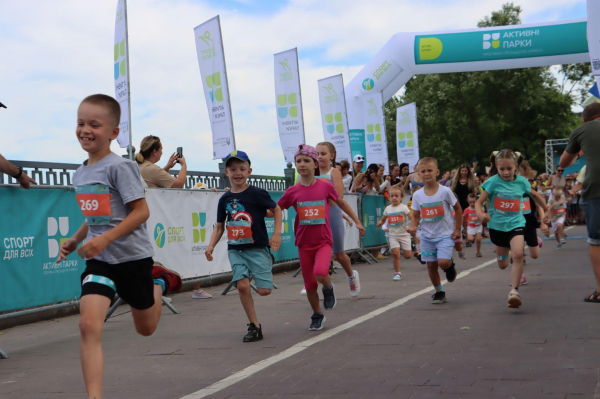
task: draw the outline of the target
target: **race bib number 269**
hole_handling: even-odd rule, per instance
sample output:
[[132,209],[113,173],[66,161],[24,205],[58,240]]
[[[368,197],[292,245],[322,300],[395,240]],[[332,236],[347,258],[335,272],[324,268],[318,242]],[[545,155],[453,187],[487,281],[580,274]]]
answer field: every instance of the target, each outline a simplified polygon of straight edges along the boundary
[[108,225],[112,220],[109,187],[106,185],[87,185],[85,186],[76,186],[76,200],[84,216],[87,225]]

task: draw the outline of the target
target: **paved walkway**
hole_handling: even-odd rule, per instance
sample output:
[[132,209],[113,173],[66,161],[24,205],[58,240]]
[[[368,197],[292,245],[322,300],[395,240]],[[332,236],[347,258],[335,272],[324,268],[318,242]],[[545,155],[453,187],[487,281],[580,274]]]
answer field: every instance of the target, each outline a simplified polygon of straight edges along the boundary
[[[289,273],[275,276],[280,289],[267,298],[255,298],[265,337],[260,343],[241,343],[247,323],[235,292],[220,297],[223,286],[207,289],[216,296],[209,300],[192,300],[189,292],[173,296],[173,303],[182,313],[174,316],[165,307],[158,332],[148,339],[136,335],[129,313],[107,321],[103,340],[105,357],[104,398],[161,398],[262,399],[274,397],[293,399],[316,398],[594,398],[600,364],[599,306],[581,301],[594,287],[586,240],[572,239],[558,251],[552,241],[546,241],[539,260],[527,259],[526,272],[529,284],[520,288],[525,306],[517,311],[506,307],[510,272],[497,269],[492,245],[483,245],[484,258],[476,258],[474,248],[467,249],[467,260],[458,262],[459,280],[445,286],[449,303],[442,305],[430,305],[431,290],[425,267],[414,260],[403,261],[403,280],[395,283],[390,259],[375,265],[359,265],[363,291],[357,300],[351,300],[343,273],[334,276],[339,300],[336,308],[327,312],[326,329],[321,332],[307,332],[311,313],[305,297],[299,295],[303,282]],[[0,360],[0,398],[86,398],[79,362],[78,316],[8,329],[0,334],[0,346],[12,356],[10,360]],[[571,237],[586,235],[582,226],[568,230]]]

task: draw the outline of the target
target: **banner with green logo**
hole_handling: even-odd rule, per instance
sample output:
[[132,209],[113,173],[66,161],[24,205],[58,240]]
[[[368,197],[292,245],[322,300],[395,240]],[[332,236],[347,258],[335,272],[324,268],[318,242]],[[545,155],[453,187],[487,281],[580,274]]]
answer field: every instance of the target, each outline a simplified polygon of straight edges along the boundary
[[126,0],[118,0],[115,23],[114,58],[114,74],[115,96],[121,107],[121,117],[119,125],[120,130],[117,140],[121,148],[127,147],[131,142],[131,133],[130,122],[131,118],[130,111],[129,69],[128,39],[127,30],[127,9]]
[[384,196],[374,195],[362,195],[362,220],[363,224],[366,229],[366,233],[363,239],[363,246],[366,247],[385,244],[387,241],[385,234],[381,227],[377,227],[376,224],[381,218],[383,214],[383,211],[388,204],[387,200]]
[[230,102],[222,36],[219,16],[217,16],[194,28],[195,39],[197,54],[212,133],[213,147],[213,159],[219,159],[223,158],[236,149]]
[[363,123],[366,133],[366,164],[377,164],[384,165],[385,174],[389,174],[389,167],[385,128],[383,92],[376,92],[363,95]]
[[[295,209],[292,207],[282,211],[281,247],[277,252],[273,252],[276,262],[298,259],[298,249],[295,245],[294,226],[294,222],[296,215]],[[269,237],[271,237],[274,231],[274,218],[266,218],[266,224]],[[272,199],[276,202],[282,197],[283,192],[269,192]]]
[[343,76],[339,74],[318,81],[320,106],[324,139],[327,142],[331,142],[335,146],[337,154],[336,155],[337,162],[346,161],[352,162],[352,158],[348,133],[347,113],[343,82]]
[[415,166],[419,160],[419,151],[416,108],[416,103],[411,103],[404,106],[397,108],[397,123],[396,121],[397,135],[396,140],[398,164],[404,163],[408,163],[411,171],[414,171]]
[[59,253],[60,244],[76,232],[83,222],[84,218],[75,198],[75,191],[64,189],[32,189],[27,191],[20,188],[1,187],[0,192],[0,208],[2,212],[0,219],[0,312],[10,310],[32,307],[79,298],[81,291],[80,277],[85,268],[85,262],[76,253],[69,255],[67,260],[55,263]]
[[286,162],[294,162],[294,153],[298,146],[305,143],[305,138],[302,103],[299,71],[297,49],[294,48],[280,53],[274,54],[274,72],[277,118],[279,134],[284,157]]
[[550,25],[523,27],[500,27],[496,29],[487,29],[483,31],[474,31],[436,34],[416,35],[414,43],[415,64],[437,64],[501,60],[518,59],[584,53],[588,52],[588,45],[586,37],[587,22],[575,22]]
[[[350,142],[352,159],[350,162],[352,167],[353,163],[352,161],[356,155],[360,155],[365,157],[366,153],[365,136],[365,129],[349,129],[349,138]],[[355,171],[359,173],[363,171],[366,170],[367,165],[364,165],[362,171]]]

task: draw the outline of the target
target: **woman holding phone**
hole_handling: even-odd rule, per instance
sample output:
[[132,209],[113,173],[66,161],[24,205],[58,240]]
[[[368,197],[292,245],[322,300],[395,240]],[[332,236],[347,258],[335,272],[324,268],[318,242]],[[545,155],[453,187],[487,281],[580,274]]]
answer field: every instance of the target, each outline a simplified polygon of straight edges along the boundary
[[[147,136],[142,140],[140,152],[136,156],[136,161],[139,165],[141,175],[148,187],[173,188],[184,188],[187,174],[187,166],[184,156],[179,157],[177,153],[172,154],[167,164],[164,168],[160,168],[156,163],[161,159],[163,152],[163,148],[160,139],[156,136]],[[167,172],[174,167],[177,163],[181,164],[181,169],[177,179]]]

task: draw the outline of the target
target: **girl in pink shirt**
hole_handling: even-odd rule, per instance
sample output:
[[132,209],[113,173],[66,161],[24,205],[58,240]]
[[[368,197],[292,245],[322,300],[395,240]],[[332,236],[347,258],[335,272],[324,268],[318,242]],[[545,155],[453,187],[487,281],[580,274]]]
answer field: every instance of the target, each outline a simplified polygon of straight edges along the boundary
[[277,204],[283,209],[287,209],[293,206],[297,214],[294,222],[295,244],[298,248],[300,264],[308,299],[314,313],[311,317],[310,331],[322,330],[325,318],[321,311],[319,296],[317,291],[318,283],[322,283],[324,300],[323,305],[325,309],[332,309],[336,304],[333,284],[328,273],[330,261],[332,254],[332,235],[329,220],[329,200],[334,201],[355,223],[362,236],[366,230],[351,208],[339,195],[331,183],[322,181],[315,178],[315,172],[319,170],[317,153],[314,147],[302,143],[295,152],[295,163],[300,179],[299,183],[287,189]]

